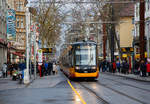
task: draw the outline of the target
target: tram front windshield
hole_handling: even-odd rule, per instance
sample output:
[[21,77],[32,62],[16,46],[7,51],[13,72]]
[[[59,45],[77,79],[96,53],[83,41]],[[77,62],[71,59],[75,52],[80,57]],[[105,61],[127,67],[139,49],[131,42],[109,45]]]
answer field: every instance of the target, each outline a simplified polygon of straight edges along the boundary
[[96,64],[96,45],[80,45],[82,46],[78,46],[76,47],[75,56],[75,61],[76,65],[86,65],[95,66]]

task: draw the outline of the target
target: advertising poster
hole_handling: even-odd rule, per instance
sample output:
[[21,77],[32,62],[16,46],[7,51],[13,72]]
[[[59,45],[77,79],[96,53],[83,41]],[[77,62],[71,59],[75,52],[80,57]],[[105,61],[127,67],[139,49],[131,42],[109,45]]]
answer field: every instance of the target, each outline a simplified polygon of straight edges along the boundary
[[38,64],[41,65],[42,65],[43,60],[42,56],[43,58],[42,49],[38,49]]
[[16,39],[16,25],[15,27],[16,23],[16,19],[15,15],[16,13],[13,9],[9,9],[7,12],[6,16],[7,30],[7,39],[10,41],[15,41]]

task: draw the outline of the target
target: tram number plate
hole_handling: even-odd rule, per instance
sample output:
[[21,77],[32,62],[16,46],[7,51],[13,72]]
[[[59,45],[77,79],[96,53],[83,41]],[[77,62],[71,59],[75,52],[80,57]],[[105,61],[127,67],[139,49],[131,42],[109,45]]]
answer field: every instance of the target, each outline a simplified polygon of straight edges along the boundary
[[84,71],[84,73],[88,73],[88,71]]

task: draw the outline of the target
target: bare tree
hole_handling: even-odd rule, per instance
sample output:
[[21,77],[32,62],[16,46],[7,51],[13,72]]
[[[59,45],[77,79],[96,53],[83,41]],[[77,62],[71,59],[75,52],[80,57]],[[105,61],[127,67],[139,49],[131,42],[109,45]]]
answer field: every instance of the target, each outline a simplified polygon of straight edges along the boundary
[[48,3],[50,4],[45,3],[41,4],[37,11],[39,11],[36,14],[36,18],[33,20],[38,21],[39,25],[40,39],[42,41],[42,45],[46,45],[48,46],[52,44],[50,43],[55,43],[59,41],[60,39],[61,29],[61,25],[67,15],[65,14],[61,11],[61,6],[62,8],[63,4],[57,4],[56,5],[55,0],[53,0],[53,2]]

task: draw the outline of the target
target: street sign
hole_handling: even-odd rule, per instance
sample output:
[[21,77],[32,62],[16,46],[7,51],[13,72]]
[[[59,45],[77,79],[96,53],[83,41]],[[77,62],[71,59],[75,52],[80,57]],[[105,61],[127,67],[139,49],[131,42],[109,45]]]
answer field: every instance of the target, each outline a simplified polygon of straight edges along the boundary
[[126,48],[121,48],[121,51],[124,52],[134,52],[134,49],[131,47],[124,47]]
[[42,49],[39,49],[38,52],[38,64],[41,65],[42,65],[43,60],[42,57]]
[[53,48],[42,48],[42,52],[45,53],[53,53]]

